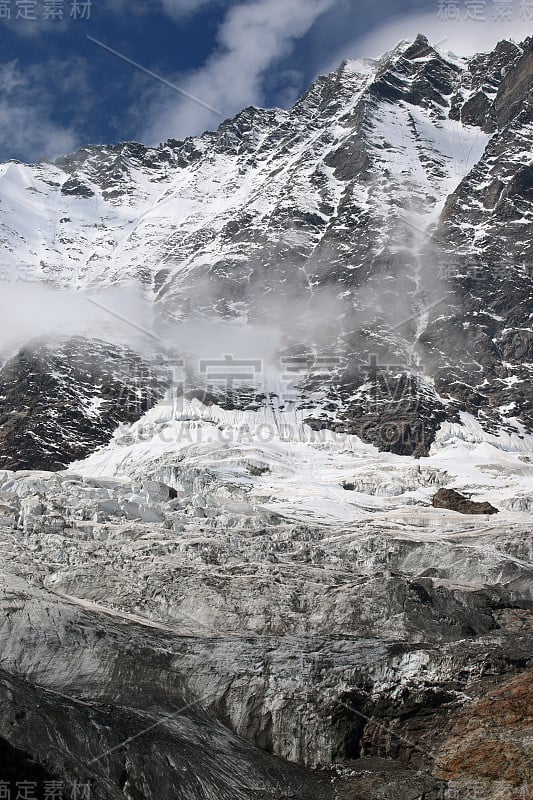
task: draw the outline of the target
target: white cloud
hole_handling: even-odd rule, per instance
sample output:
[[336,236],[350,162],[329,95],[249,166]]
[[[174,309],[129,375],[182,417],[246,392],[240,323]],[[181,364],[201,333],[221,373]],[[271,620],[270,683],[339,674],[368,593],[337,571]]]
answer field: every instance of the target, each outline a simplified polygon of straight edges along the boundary
[[0,65],[0,92],[7,95],[11,95],[16,89],[18,90],[27,86],[27,80],[22,75],[17,66],[16,60],[14,60]]
[[[176,82],[181,88],[217,109],[226,117],[251,104],[261,104],[263,100],[263,82],[267,71],[280,58],[289,53],[294,42],[306,34],[321,14],[335,5],[336,0],[254,0],[230,8],[218,32],[218,48],[201,69]],[[182,99],[177,95],[169,97],[168,93],[159,97],[158,102],[153,104],[150,115],[152,121],[142,138],[154,143],[169,137],[179,138],[216,127],[221,120],[217,116],[191,101]]]
[[433,43],[439,43],[439,48],[444,51],[449,50],[460,56],[469,56],[479,52],[486,52],[492,50],[499,40],[510,39],[521,42],[527,35],[524,22],[520,17],[518,5],[514,10],[511,21],[494,21],[490,16],[490,10],[487,4],[487,19],[483,21],[464,20],[458,21],[438,20],[437,4],[434,11],[430,13],[405,15],[397,18],[376,30],[353,40],[351,44],[343,48],[343,53],[328,59],[328,68],[334,68],[342,58],[378,57],[395,46],[400,40],[413,40],[418,33],[423,33]]
[[54,123],[49,117],[49,102],[42,86],[36,84],[29,75],[20,70],[16,62],[12,61],[0,65],[0,151],[15,152],[20,159],[34,160],[41,157],[53,158],[72,150],[76,144],[75,133],[70,129]]
[[177,18],[197,12],[207,5],[211,5],[216,2],[220,2],[220,0],[160,0],[164,11],[171,17]]

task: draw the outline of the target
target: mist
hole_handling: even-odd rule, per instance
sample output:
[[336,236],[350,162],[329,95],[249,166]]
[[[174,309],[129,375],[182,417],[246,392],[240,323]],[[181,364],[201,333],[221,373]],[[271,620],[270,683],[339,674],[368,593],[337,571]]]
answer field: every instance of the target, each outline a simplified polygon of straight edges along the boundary
[[113,289],[101,294],[84,294],[67,290],[58,290],[43,284],[22,282],[3,284],[0,296],[0,315],[2,322],[0,329],[0,351],[5,358],[35,341],[67,338],[77,336],[101,339],[119,344],[125,344],[145,350],[153,320],[151,308],[134,289]]
[[[93,338],[130,348],[151,362],[185,357],[195,372],[201,359],[257,359],[274,372],[278,371],[281,353],[315,356],[326,353],[344,357],[358,349],[359,331],[379,321],[395,355],[407,345],[406,362],[429,315],[425,311],[441,298],[450,297],[449,282],[436,267],[442,265],[443,255],[429,233],[421,229],[405,214],[388,233],[385,244],[397,261],[395,273],[379,273],[358,287],[328,283],[328,275],[336,254],[325,251],[307,261],[305,267],[283,263],[283,282],[276,280],[272,287],[265,283],[260,264],[251,274],[257,278],[240,287],[239,301],[223,305],[224,298],[235,296],[232,288],[218,278],[182,288],[181,294],[168,298],[164,295],[155,303],[147,299],[140,286],[118,287],[87,293],[55,288],[42,283],[21,281],[4,283],[0,295],[0,357],[4,362],[22,348],[44,340],[49,342],[74,337]],[[184,313],[183,302],[187,300],[188,310]],[[359,342],[365,350],[368,342]]]
[[253,320],[244,315],[229,319],[213,315],[181,321],[174,321],[162,307],[147,300],[137,287],[114,288],[99,292],[85,293],[58,289],[39,283],[16,282],[3,284],[0,296],[0,356],[4,362],[22,348],[72,337],[94,338],[115,344],[127,346],[150,360],[183,355],[193,359],[220,359],[227,355],[237,358],[260,359],[266,364],[274,365],[280,349],[296,342],[315,350],[332,337],[331,324],[337,329],[340,306],[332,293],[325,292],[319,299],[292,296],[289,292],[283,297],[271,295],[261,300],[262,318]]

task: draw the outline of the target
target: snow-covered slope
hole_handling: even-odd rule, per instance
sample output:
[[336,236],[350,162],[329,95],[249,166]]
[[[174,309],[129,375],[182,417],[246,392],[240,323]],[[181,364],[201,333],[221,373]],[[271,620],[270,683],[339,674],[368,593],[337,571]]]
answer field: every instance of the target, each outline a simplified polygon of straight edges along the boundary
[[[490,500],[501,508],[532,511],[533,466],[529,459],[533,451],[533,436],[525,434],[519,427],[514,434],[489,435],[470,415],[463,415],[460,423],[443,425],[429,455],[416,461],[391,454],[382,454],[373,446],[362,442],[358,437],[309,428],[303,412],[229,411],[195,401],[161,402],[132,426],[122,425],[110,444],[85,460],[72,465],[71,471],[91,477],[151,477],[184,492],[180,475],[184,469],[198,475],[198,498],[191,496],[190,507],[205,511],[201,501],[205,489],[204,501],[216,509],[213,514],[226,514],[226,500],[231,509],[233,492],[238,509],[240,502],[253,515],[257,509],[266,509],[297,522],[338,523],[366,520],[380,521],[382,513],[416,505],[410,517],[415,526],[421,508],[429,506],[437,486],[446,485],[466,491],[477,500]],[[205,488],[201,483],[202,472],[211,474]],[[443,514],[435,511],[435,525],[440,524]]]
[[[412,85],[436,69],[453,89],[457,69],[433,51],[431,57],[418,58],[420,44],[395,51],[385,62],[346,62],[327,78],[320,78],[291,112],[247,109],[211,134],[184,142],[169,142],[154,151],[135,144],[86,148],[53,164],[30,166],[14,163],[3,165],[0,178],[5,266],[15,273],[78,288],[139,281],[158,298],[174,297],[207,281],[211,272],[221,281],[253,275],[270,264],[277,269],[274,280],[291,283],[290,270],[306,272],[302,263],[322,248],[331,247],[351,270],[359,269],[354,248],[340,241],[350,207],[355,218],[367,211],[385,238],[371,243],[374,255],[392,241],[399,216],[423,208],[428,220],[437,215],[446,197],[480,158],[490,135],[446,118],[447,96],[438,94],[422,104],[409,95]],[[405,103],[377,102],[382,86],[393,79],[404,82],[397,91],[406,95]],[[314,284],[311,275],[301,286]],[[399,75],[409,65],[410,76]],[[358,150],[366,165],[357,162]]]

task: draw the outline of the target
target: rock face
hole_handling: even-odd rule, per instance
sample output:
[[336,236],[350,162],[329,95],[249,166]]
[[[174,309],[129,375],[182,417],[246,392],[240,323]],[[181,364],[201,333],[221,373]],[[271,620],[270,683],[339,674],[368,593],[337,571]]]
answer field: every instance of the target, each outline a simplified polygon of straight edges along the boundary
[[150,149],[135,143],[83,149],[52,164],[0,166],[0,236],[6,252],[4,279],[45,283],[59,292],[136,284],[154,309],[156,330],[118,318],[150,339],[150,349],[79,335],[41,339],[4,358],[0,372],[0,759],[0,781],[35,780],[43,797],[45,780],[87,786],[94,800],[376,800],[442,800],[456,792],[491,800],[526,800],[531,790],[529,750],[533,637],[533,438],[531,434],[531,39],[466,60],[441,53],[422,36],[375,61],[348,62],[316,81],[291,111],[246,109],[211,134]]
[[465,514],[493,514],[498,513],[498,510],[488,502],[478,502],[472,501],[462,495],[458,492],[452,489],[440,488],[432,499],[432,505],[437,508],[443,508],[459,512]]
[[31,343],[0,368],[0,469],[37,469],[58,470],[75,460],[85,457],[98,446],[107,442],[120,423],[136,421],[163,396],[167,384],[163,370],[147,363],[128,347],[119,347],[94,339],[69,338],[65,340]]
[[473,703],[449,726],[438,757],[438,772],[459,793],[476,792],[521,800],[531,795],[531,786],[533,782],[532,738],[533,734],[533,674],[530,670],[495,687]]
[[[2,766],[2,790],[5,795],[10,796],[25,791],[19,786],[22,779],[29,784],[28,789],[32,789],[35,800],[42,800],[45,795],[46,786],[51,786],[53,782],[57,780],[57,776],[52,775],[36,762],[32,756],[14,747],[6,740],[0,738],[0,762]],[[19,712],[18,721],[23,719],[24,715]]]

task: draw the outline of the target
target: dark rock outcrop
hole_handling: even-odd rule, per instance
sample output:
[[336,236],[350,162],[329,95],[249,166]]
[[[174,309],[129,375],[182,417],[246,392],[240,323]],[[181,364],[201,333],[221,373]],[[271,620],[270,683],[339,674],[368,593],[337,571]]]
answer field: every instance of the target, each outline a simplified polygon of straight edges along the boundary
[[166,386],[164,371],[146,363],[140,356],[127,347],[114,345],[95,339],[76,338],[32,343],[0,368],[0,469],[31,469],[60,470],[73,461],[85,457],[99,446],[108,442],[121,422],[134,422],[163,396]]
[[476,502],[469,499],[452,489],[440,488],[432,499],[432,505],[437,508],[442,508],[455,511],[464,514],[493,514],[498,513],[498,510],[488,502]]

